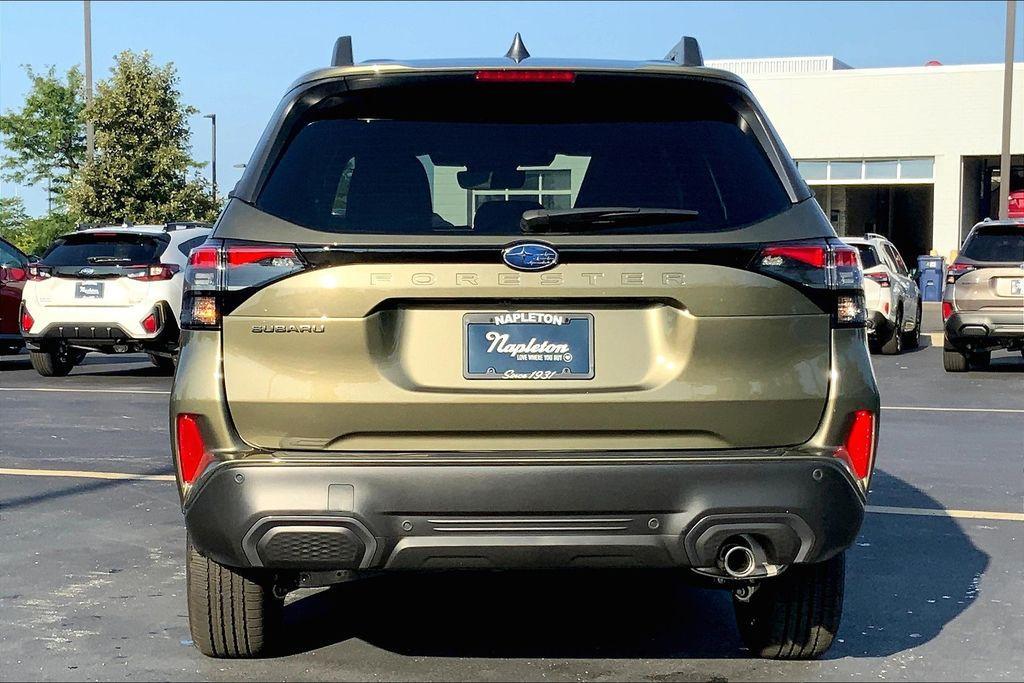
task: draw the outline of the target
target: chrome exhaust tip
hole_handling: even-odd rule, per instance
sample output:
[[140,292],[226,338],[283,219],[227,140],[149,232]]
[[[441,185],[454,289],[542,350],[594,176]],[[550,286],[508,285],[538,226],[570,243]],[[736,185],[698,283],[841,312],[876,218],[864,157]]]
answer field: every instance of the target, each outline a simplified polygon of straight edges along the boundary
[[767,558],[764,550],[758,541],[748,534],[743,534],[732,538],[723,543],[719,555],[718,563],[719,569],[732,578],[738,579],[747,578],[759,573],[764,575],[767,564]]

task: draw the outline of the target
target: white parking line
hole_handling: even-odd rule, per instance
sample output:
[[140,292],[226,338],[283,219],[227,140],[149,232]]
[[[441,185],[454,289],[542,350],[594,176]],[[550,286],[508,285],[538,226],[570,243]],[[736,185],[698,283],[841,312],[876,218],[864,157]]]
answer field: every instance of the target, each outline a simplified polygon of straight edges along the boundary
[[169,395],[170,391],[144,389],[106,389],[84,388],[62,388],[40,387],[0,387],[0,392],[33,392],[56,393],[97,393],[120,394],[142,394]]
[[[979,520],[1024,522],[1024,513],[1015,513],[992,511],[984,511],[883,506],[866,506],[867,513],[916,516],[942,517]],[[36,469],[0,468],[0,475],[42,477],[54,477],[141,481],[175,481],[174,475],[154,475],[114,472]]]
[[938,407],[916,406],[882,406],[882,410],[905,411],[923,411],[946,412],[990,413],[1006,413],[1017,414],[1024,413],[1024,409],[979,408],[955,407]]

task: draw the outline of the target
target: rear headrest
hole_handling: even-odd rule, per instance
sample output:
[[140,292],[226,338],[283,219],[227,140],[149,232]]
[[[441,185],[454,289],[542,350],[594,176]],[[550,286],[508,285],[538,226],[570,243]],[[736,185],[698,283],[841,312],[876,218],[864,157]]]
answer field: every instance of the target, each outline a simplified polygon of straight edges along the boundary
[[520,220],[525,211],[543,209],[541,204],[535,201],[519,200],[504,200],[498,199],[484,203],[477,209],[474,220],[473,229],[474,233],[491,234],[505,234],[518,232]]
[[346,210],[346,222],[349,228],[357,230],[370,230],[377,229],[417,231],[428,232],[431,228],[432,206],[429,182],[422,164],[414,156],[401,156],[391,157],[358,155],[356,159],[348,194]]

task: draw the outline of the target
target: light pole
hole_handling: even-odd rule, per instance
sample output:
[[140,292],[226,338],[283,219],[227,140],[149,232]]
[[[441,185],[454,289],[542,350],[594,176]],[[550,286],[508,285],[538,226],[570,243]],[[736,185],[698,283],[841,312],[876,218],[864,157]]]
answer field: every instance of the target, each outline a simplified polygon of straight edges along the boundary
[[1016,24],[1016,0],[1007,0],[1006,6],[1005,53],[1003,94],[1002,137],[1000,168],[999,209],[998,217],[1002,220],[1008,219],[1011,165],[1010,144],[1014,43]]
[[[85,89],[85,98],[86,106],[91,105],[93,92],[92,69],[91,13],[91,0],[84,0],[83,5],[84,39]],[[86,133],[87,161],[92,161],[94,154],[94,127],[90,118],[86,123]]]
[[217,181],[216,150],[217,144],[216,139],[216,113],[205,114],[204,117],[210,119],[212,124],[211,159],[211,171],[213,198],[216,203],[217,199]]

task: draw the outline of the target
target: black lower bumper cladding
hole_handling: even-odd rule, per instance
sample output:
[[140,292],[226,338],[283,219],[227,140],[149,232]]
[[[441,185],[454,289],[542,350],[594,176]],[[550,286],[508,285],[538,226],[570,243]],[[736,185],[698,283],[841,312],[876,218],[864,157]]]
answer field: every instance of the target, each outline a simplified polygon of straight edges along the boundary
[[209,470],[187,497],[184,512],[192,543],[202,553],[226,566],[313,570],[485,568],[636,567],[712,567],[723,541],[738,534],[757,535],[775,564],[822,561],[851,545],[864,515],[864,497],[846,469],[833,458],[790,457],[655,461],[632,464],[595,464],[596,455],[585,464],[551,457],[543,464],[363,464],[352,458],[337,464],[234,461]]

